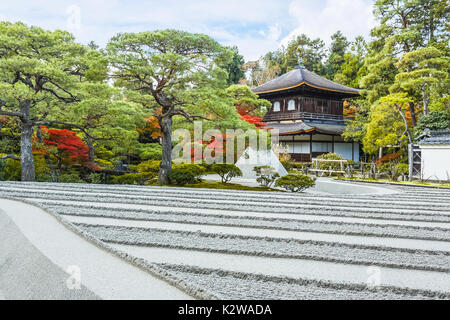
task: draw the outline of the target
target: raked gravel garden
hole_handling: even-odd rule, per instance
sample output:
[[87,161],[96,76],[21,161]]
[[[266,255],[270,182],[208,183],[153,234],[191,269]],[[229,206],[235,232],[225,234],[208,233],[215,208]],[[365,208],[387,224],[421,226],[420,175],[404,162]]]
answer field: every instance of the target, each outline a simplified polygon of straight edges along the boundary
[[193,291],[200,290],[203,298],[228,299],[450,299],[450,189],[400,186],[389,186],[392,192],[383,194],[343,194],[262,192],[138,186],[0,182],[0,198],[24,200],[49,210],[74,225],[81,234],[98,239],[115,254],[123,253],[163,270],[170,279],[182,279]]

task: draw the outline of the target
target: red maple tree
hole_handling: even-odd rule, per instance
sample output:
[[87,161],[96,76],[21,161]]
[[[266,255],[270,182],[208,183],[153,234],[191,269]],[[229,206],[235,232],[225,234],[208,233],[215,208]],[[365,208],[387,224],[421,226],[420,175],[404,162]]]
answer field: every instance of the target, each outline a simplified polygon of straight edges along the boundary
[[[202,148],[214,149],[224,154],[226,153],[226,144],[227,138],[226,134],[222,134],[222,141],[218,140],[213,136],[210,141],[199,140],[195,142],[198,148]],[[249,123],[254,124],[257,129],[263,129],[267,124],[263,122],[262,117],[254,116],[247,113],[253,110],[253,109],[242,107],[235,105],[237,112],[241,115],[240,120],[245,121]],[[194,146],[192,146],[190,151],[191,155],[191,161],[193,162],[197,160],[203,160],[203,156],[195,155]],[[215,118],[211,115],[208,115],[208,118],[212,119]],[[155,127],[159,130],[159,126],[152,125]],[[151,123],[147,118],[146,120],[150,125]]]
[[61,168],[63,164],[73,165],[77,164],[82,165],[96,171],[100,170],[95,164],[90,162],[88,155],[89,149],[80,137],[78,137],[76,132],[65,129],[49,129],[42,125],[41,130],[44,137],[42,141],[44,143],[38,149],[33,151],[37,154],[52,156],[56,159],[58,168]]
[[248,114],[244,114],[246,115],[242,115],[240,119],[249,123],[254,124],[256,128],[260,129],[265,127],[267,124],[261,121],[263,120],[263,119],[257,116],[252,116]]
[[399,158],[400,158],[401,155],[398,153],[392,153],[394,154],[389,154],[382,157],[377,160],[376,163],[377,166],[381,164],[382,163],[389,161],[395,160]]

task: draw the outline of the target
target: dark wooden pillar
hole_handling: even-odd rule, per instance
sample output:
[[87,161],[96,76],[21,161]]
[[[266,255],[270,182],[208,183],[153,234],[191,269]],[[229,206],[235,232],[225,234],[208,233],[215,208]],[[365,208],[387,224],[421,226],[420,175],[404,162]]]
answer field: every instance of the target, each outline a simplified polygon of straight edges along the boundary
[[293,134],[292,139],[292,143],[293,141],[292,146],[292,154],[295,154],[295,137]]
[[312,134],[310,134],[310,160],[311,162],[313,158],[312,149]]

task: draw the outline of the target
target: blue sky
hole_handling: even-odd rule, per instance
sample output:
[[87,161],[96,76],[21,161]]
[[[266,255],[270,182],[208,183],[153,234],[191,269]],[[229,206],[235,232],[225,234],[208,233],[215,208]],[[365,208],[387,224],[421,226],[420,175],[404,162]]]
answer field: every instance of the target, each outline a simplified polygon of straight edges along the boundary
[[254,60],[267,52],[278,48],[297,34],[305,33],[311,37],[320,37],[328,43],[330,35],[339,29],[352,41],[357,34],[368,37],[370,29],[374,26],[372,11],[373,0],[195,0],[126,0],[8,0],[0,0],[0,20],[21,21],[47,29],[65,29],[73,33],[79,42],[86,43],[93,40],[103,47],[110,37],[119,32],[135,32],[167,28],[174,28],[208,34],[224,45],[236,45],[247,60]]

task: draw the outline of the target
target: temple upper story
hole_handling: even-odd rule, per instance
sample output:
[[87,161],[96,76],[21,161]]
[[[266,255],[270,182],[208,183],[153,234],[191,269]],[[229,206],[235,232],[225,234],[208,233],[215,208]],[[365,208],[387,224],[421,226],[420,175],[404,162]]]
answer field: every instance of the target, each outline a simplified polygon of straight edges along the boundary
[[263,121],[269,123],[290,120],[294,120],[313,121],[318,120],[328,122],[343,123],[343,100],[349,98],[355,97],[359,95],[359,90],[342,85],[322,77],[300,66],[287,73],[277,78],[252,89],[254,93],[258,94],[260,98],[266,99],[272,102],[272,107],[265,116]]

